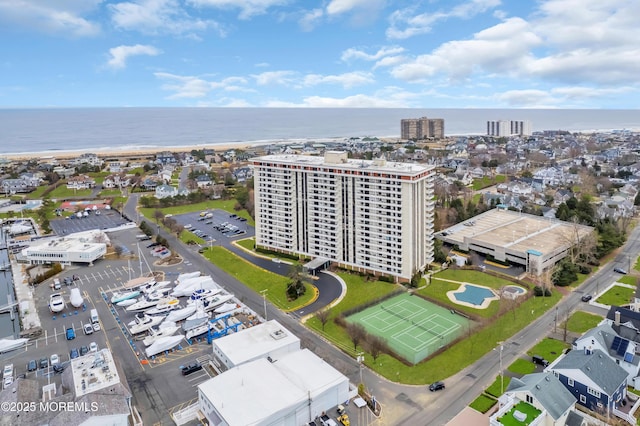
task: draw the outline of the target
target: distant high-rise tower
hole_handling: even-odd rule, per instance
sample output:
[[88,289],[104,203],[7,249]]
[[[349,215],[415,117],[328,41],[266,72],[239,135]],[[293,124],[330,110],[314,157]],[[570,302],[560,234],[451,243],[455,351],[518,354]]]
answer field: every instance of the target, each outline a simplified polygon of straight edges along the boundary
[[498,137],[515,135],[526,136],[532,134],[532,126],[530,121],[513,121],[500,120],[496,121],[487,121],[487,135],[492,136],[498,136]]
[[444,138],[444,119],[429,119],[426,117],[422,117],[417,119],[401,119],[401,138],[409,140],[412,139],[418,140],[428,138],[433,138],[440,139]]

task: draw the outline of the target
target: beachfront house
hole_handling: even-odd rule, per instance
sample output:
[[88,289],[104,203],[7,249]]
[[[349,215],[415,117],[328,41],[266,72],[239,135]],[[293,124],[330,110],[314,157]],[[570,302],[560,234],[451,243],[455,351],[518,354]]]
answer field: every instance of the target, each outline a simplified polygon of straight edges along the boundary
[[68,189],[80,190],[83,189],[90,189],[95,187],[95,180],[87,175],[82,174],[77,176],[73,176],[68,179],[67,186]]

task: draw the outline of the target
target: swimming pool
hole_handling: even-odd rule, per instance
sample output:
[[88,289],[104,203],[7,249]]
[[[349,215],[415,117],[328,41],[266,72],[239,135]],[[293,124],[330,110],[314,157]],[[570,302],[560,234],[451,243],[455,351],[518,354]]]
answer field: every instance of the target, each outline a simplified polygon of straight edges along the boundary
[[495,294],[490,289],[470,284],[465,284],[463,292],[456,292],[452,293],[453,297],[460,302],[465,302],[477,306],[481,306],[485,300],[491,298],[495,298]]

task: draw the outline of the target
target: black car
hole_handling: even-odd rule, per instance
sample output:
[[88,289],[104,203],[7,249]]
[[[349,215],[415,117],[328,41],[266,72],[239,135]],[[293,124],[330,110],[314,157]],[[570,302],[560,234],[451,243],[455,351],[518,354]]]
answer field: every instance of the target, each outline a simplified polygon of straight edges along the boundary
[[443,382],[440,381],[432,383],[429,387],[429,390],[433,392],[434,391],[442,390],[445,389],[445,386]]
[[86,346],[81,346],[80,349],[80,356],[84,356],[85,355],[89,352],[89,348]]
[[623,274],[627,274],[627,271],[624,269],[623,268],[615,267],[613,270],[614,272],[619,273],[625,275]]
[[533,355],[532,358],[532,362],[535,364],[542,365],[540,366],[547,367],[549,364],[549,362],[541,356],[537,355]]
[[49,366],[49,362],[47,358],[42,358],[41,360],[40,358],[39,365],[40,369],[45,369]]
[[581,300],[584,302],[588,302],[592,299],[592,295],[588,294],[581,296]]
[[230,214],[229,217],[231,218],[235,218],[238,216],[235,214]]
[[193,363],[186,366],[182,366],[181,369],[182,375],[186,375],[185,376],[200,370],[202,369],[202,367],[199,363],[195,362],[197,363]]
[[238,217],[238,220],[242,222],[246,222],[247,220],[246,218],[242,217]]
[[150,248],[155,247],[160,245],[160,243],[155,242],[153,243],[152,243],[148,245],[147,244],[147,248]]
[[65,367],[61,364],[56,364],[52,366],[55,373],[62,373],[64,371]]

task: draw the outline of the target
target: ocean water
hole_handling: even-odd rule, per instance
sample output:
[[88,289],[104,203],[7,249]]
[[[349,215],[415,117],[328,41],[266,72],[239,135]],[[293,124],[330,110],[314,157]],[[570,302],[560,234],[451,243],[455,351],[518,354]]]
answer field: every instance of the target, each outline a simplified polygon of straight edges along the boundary
[[568,110],[520,109],[420,109],[268,108],[84,108],[80,109],[0,109],[0,154],[66,151],[95,151],[120,149],[192,146],[207,146],[237,142],[258,143],[272,141],[295,141],[369,136],[386,137],[400,137],[400,119],[426,117],[445,119],[445,135],[485,134],[487,120],[529,120],[534,130],[602,131],[617,129],[640,130],[640,110]]

